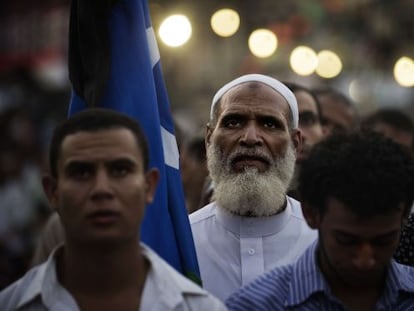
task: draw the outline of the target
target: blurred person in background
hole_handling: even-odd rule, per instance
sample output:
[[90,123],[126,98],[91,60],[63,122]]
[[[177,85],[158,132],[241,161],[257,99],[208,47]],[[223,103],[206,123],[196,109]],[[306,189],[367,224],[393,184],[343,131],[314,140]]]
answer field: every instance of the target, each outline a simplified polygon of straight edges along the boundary
[[298,184],[297,176],[298,176],[300,169],[300,164],[307,156],[312,147],[324,137],[321,121],[321,112],[319,103],[316,97],[308,88],[293,82],[283,82],[294,94],[297,100],[299,116],[299,128],[302,134],[303,139],[303,143],[298,153],[297,160],[296,158],[295,172],[291,182],[290,188],[288,194],[296,199],[300,199],[297,192]]
[[[413,152],[414,142],[414,125],[411,119],[399,109],[387,107],[389,108],[382,108],[366,116],[361,123],[361,129],[367,131],[371,131],[379,133],[401,145]],[[399,245],[394,256],[394,257],[399,263],[411,266],[414,266],[414,216],[411,212],[406,225],[403,228]]]
[[414,124],[412,120],[402,111],[398,109],[394,108],[382,108],[366,116],[361,122],[361,130],[369,130],[380,133],[387,137],[404,146],[412,150],[414,146]]
[[19,106],[10,106],[0,112],[1,128],[0,157],[0,246],[1,250],[0,281],[0,288],[5,287],[19,277],[28,269],[38,232],[48,214],[47,202],[42,190],[40,173],[42,169],[42,149],[39,143],[39,130],[23,108]]
[[315,95],[320,105],[321,111],[321,121],[325,136],[328,136],[335,132],[340,132],[353,130],[358,128],[359,124],[359,119],[358,112],[353,102],[346,96],[337,90],[332,88],[325,87],[323,88],[318,88],[312,89],[313,94]]
[[189,214],[200,208],[200,204],[203,188],[208,172],[206,158],[206,152],[204,135],[200,134],[195,134],[183,140],[180,149],[180,163],[181,175],[186,203],[186,207]]
[[299,163],[306,158],[312,146],[320,141],[323,137],[323,130],[321,122],[321,109],[318,100],[311,90],[302,85],[291,82],[283,82],[294,94],[297,100],[299,116],[299,128],[302,132],[303,140],[302,146],[297,157],[297,163]]

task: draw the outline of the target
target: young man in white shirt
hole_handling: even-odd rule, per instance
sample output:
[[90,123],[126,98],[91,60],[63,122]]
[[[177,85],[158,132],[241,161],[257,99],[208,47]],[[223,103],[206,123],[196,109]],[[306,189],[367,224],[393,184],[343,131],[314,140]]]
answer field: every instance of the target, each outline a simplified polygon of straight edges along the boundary
[[52,253],[47,262],[30,270],[24,277],[0,293],[0,305],[3,310],[135,310],[225,310],[224,306],[215,298],[178,273],[139,240],[140,226],[147,204],[152,202],[159,177],[159,170],[149,167],[148,146],[142,131],[137,123],[126,115],[103,109],[91,109],[77,114],[57,127],[53,136],[50,149],[50,174],[43,179],[44,189],[51,207],[59,214],[65,234],[65,242]]

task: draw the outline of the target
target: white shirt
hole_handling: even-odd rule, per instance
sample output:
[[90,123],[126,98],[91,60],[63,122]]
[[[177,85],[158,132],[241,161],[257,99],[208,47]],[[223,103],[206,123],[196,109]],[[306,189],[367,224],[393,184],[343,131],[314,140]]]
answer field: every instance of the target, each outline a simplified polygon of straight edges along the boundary
[[191,214],[190,221],[193,234],[201,276],[204,288],[223,301],[231,294],[260,275],[278,266],[289,264],[296,260],[317,237],[317,231],[310,229],[304,219],[300,203],[292,198],[287,197],[287,206],[283,212],[274,216],[266,217],[242,217],[231,214],[220,208],[214,202]]
[[[150,263],[150,267],[145,282],[139,310],[151,311],[168,310],[227,310],[225,306],[217,299],[198,286],[181,275],[171,267],[153,251],[141,243],[144,257],[146,257]],[[22,310],[39,311],[79,311],[79,307],[73,297],[59,282],[56,275],[56,262],[55,257],[56,251],[54,251],[47,261],[41,265],[37,266],[32,269],[23,277],[0,293],[0,306],[2,311]]]

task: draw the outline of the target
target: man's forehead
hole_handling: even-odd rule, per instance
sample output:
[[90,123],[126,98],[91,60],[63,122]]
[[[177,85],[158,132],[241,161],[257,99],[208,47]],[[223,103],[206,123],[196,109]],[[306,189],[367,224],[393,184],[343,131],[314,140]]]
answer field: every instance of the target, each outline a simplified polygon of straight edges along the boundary
[[268,86],[257,82],[246,82],[231,89],[222,96],[219,114],[221,114],[224,110],[239,110],[243,108],[247,110],[255,106],[260,106],[261,109],[271,111],[279,111],[280,113],[287,114],[290,108],[288,102],[280,93]]
[[130,129],[122,127],[111,127],[107,128],[88,130],[80,130],[72,132],[68,134],[64,137],[62,141],[62,145],[67,142],[70,141],[82,139],[98,138],[112,136],[110,137],[116,136],[123,139],[128,139],[132,138],[135,139],[135,135]]
[[93,131],[80,131],[67,135],[63,140],[61,146],[61,157],[75,154],[88,153],[96,151],[102,151],[114,153],[121,152],[130,152],[135,154],[140,151],[140,148],[133,133],[129,129],[123,128],[112,128],[114,129],[109,129]]
[[217,115],[217,110],[215,110],[216,104],[221,101],[223,95],[236,86],[243,84],[247,82],[259,83],[269,87],[274,90],[278,92],[287,102],[289,107],[290,114],[292,121],[292,127],[297,129],[298,125],[298,111],[296,99],[294,95],[290,89],[285,85],[276,79],[269,76],[258,74],[248,74],[239,77],[229,82],[219,89],[214,96],[210,110],[210,120],[214,120]]
[[[350,223],[354,224],[360,222],[368,222],[373,220],[376,218],[386,218],[390,219],[394,216],[400,216],[404,213],[405,209],[405,204],[402,200],[394,209],[391,209],[385,213],[378,213],[378,215],[369,216],[363,216],[362,217],[363,213],[358,214],[355,212],[356,208],[352,208],[345,203],[338,199],[332,196],[329,196],[326,201],[325,210],[325,216],[328,215],[330,216],[330,220],[332,221],[336,219],[341,223]],[[361,207],[362,210],[365,207]]]

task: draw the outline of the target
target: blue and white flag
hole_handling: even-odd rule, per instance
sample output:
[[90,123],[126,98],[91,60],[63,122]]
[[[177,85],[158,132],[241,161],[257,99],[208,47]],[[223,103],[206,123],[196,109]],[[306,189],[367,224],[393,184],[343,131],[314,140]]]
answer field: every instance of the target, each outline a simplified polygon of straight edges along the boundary
[[147,207],[141,230],[141,239],[170,264],[186,276],[199,283],[200,279],[195,249],[185,205],[184,197],[179,169],[179,158],[172,117],[160,65],[160,57],[149,13],[147,0],[73,0],[71,9],[69,47],[69,73],[73,89],[69,112],[69,116],[86,107],[103,107],[123,112],[138,120],[147,136],[150,147],[150,166],[158,168],[161,176],[154,202]]

